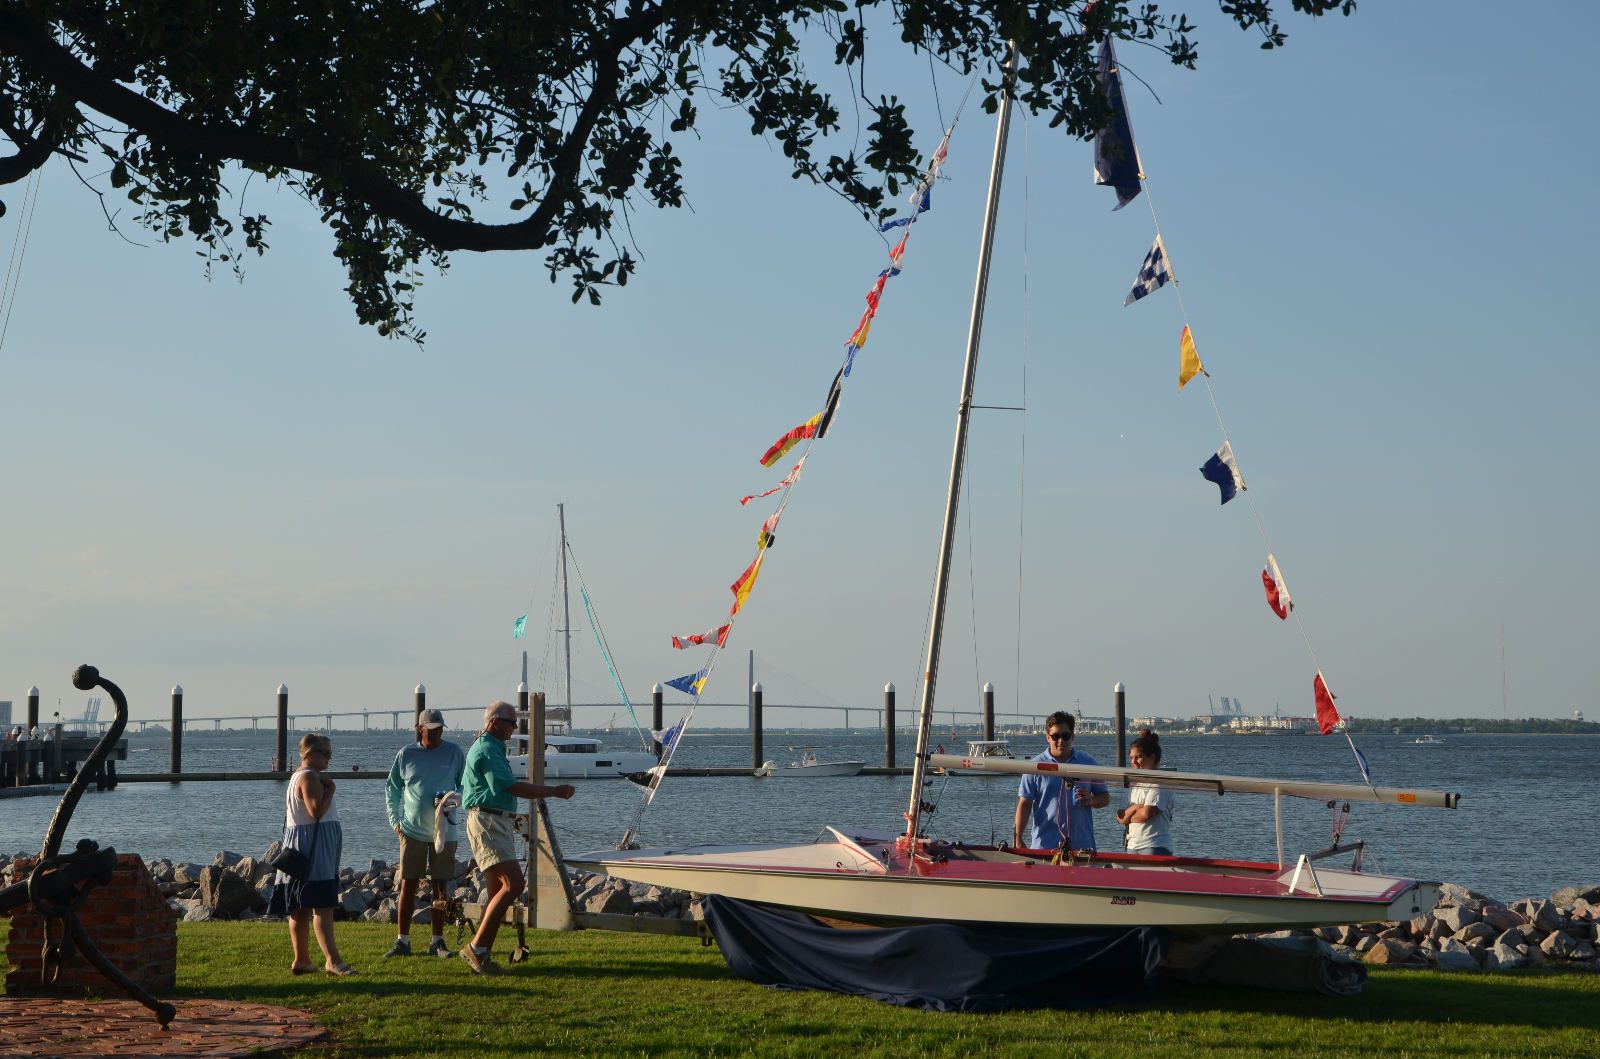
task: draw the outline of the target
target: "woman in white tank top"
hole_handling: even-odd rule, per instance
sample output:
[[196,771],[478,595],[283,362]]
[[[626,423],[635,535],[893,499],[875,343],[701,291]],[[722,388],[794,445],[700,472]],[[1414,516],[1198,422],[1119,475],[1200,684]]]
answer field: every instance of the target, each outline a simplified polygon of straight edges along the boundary
[[296,975],[314,972],[309,955],[309,933],[314,917],[317,939],[325,957],[325,973],[336,977],[355,973],[340,956],[334,937],[334,907],[337,903],[338,875],[342,852],[342,837],[333,781],[322,777],[331,759],[331,740],[321,734],[305,734],[299,748],[302,766],[291,779],[286,792],[285,846],[306,854],[312,863],[308,878],[301,880],[277,873],[268,912],[288,917],[294,958],[291,970]]

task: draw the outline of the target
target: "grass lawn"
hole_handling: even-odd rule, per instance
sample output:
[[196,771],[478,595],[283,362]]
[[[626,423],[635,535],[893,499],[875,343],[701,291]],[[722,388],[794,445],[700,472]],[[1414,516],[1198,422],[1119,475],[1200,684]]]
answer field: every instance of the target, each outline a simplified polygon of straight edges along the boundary
[[[264,923],[179,924],[178,994],[272,1003],[313,1012],[332,1030],[331,1056],[649,1055],[940,1056],[990,1052],[1001,1055],[1113,1057],[1276,1056],[1426,1057],[1431,1056],[1600,1056],[1600,975],[1533,970],[1494,975],[1375,970],[1362,997],[1351,999],[1164,985],[1151,1002],[1090,1012],[1044,1011],[970,1016],[906,1010],[854,997],[765,989],[732,977],[716,949],[692,939],[598,932],[532,933],[535,958],[499,978],[474,977],[459,958],[381,959],[393,936],[391,925],[340,923],[337,934],[344,955],[361,974],[347,980],[289,976],[290,951],[286,925]],[[502,960],[516,936],[507,929],[496,952]],[[426,951],[427,928],[416,928],[413,947]]]

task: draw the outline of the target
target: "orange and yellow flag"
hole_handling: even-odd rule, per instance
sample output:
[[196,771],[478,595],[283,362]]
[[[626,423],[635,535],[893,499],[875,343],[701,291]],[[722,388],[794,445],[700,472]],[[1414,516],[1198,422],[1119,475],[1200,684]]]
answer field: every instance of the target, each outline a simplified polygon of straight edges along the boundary
[[765,554],[764,549],[761,554],[753,561],[730,588],[736,598],[733,606],[729,613],[729,617],[736,616],[747,600],[758,576],[762,561]]

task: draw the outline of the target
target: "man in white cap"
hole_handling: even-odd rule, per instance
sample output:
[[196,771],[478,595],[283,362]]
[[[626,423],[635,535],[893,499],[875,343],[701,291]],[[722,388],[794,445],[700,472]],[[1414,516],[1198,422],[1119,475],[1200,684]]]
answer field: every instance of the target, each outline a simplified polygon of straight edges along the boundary
[[[430,880],[432,932],[429,955],[444,957],[455,955],[443,939],[449,881],[454,877],[458,834],[450,818],[438,819],[437,804],[441,796],[461,790],[466,756],[458,744],[443,740],[444,718],[441,710],[427,708],[418,715],[417,742],[403,747],[394,760],[386,785],[387,816],[400,841],[398,937],[386,957],[412,956],[409,935],[413,911],[422,879]],[[439,828],[444,828],[442,844],[435,841]]]
[[525,890],[525,879],[516,855],[513,822],[518,798],[539,799],[551,797],[569,799],[576,793],[573,785],[542,786],[515,779],[508,758],[507,743],[517,728],[517,709],[504,701],[496,701],[485,708],[484,730],[467,753],[462,803],[468,813],[467,832],[476,863],[487,879],[491,893],[484,907],[483,919],[472,941],[460,953],[476,974],[501,975],[502,968],[489,956],[507,907]]

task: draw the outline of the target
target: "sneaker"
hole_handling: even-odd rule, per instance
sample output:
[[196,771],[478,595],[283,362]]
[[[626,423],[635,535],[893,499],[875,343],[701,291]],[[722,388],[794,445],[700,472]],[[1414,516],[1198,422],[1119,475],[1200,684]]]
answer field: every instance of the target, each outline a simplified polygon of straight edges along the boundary
[[413,955],[408,937],[398,937],[389,951],[384,954],[385,958],[400,957],[408,957]]
[[490,976],[503,974],[501,967],[489,957],[488,952],[482,955],[476,954],[470,943],[459,952],[461,956],[475,973]]
[[429,951],[429,955],[441,958],[450,958],[456,955],[444,940],[442,936],[434,936],[430,942]]

